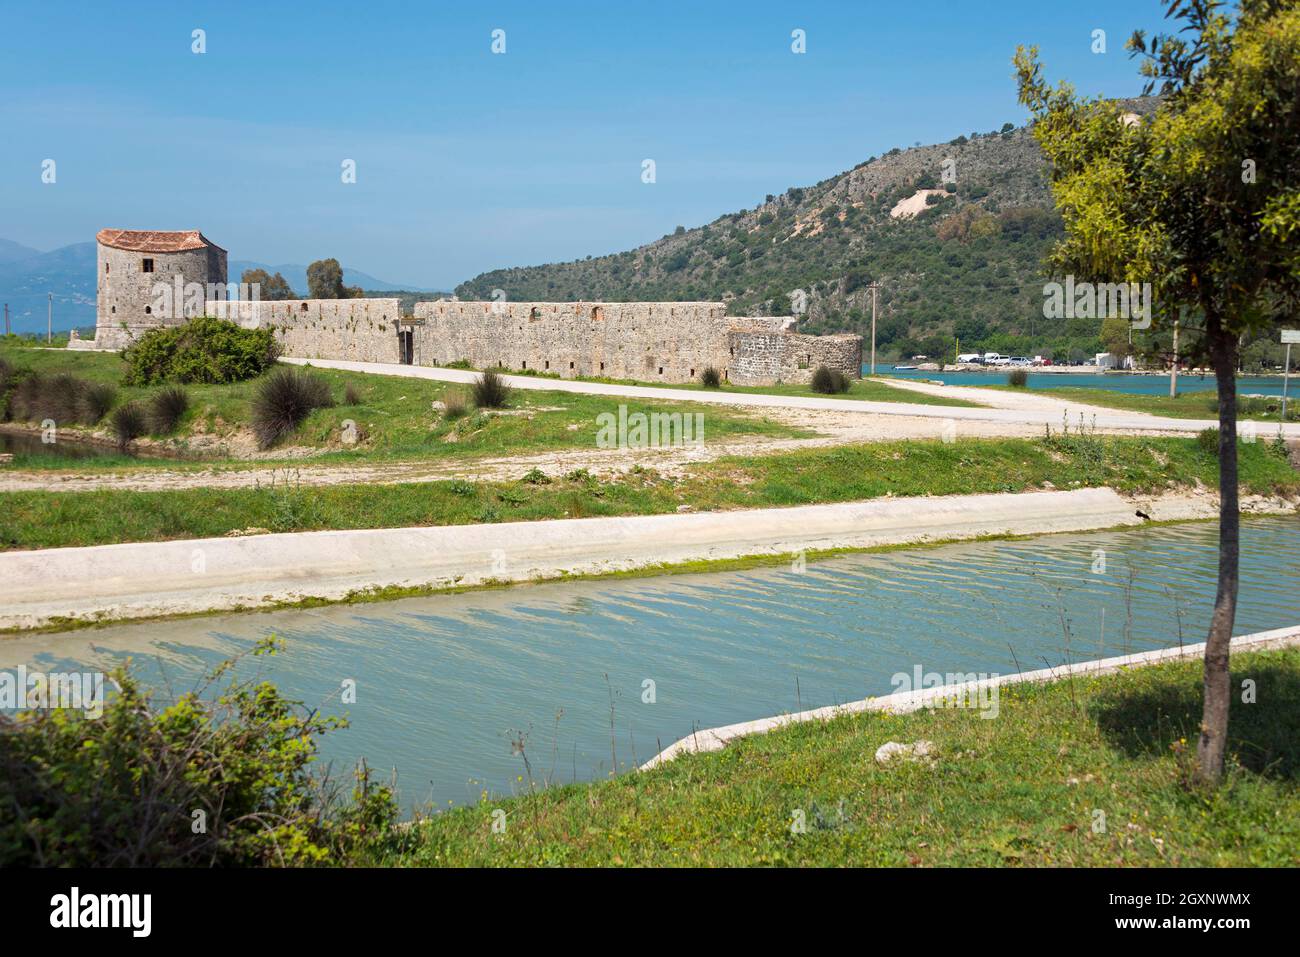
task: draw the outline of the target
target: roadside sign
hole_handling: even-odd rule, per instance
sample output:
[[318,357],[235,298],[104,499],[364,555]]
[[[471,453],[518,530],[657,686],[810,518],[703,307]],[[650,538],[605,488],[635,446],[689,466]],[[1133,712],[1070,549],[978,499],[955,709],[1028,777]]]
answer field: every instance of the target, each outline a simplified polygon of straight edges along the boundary
[[1281,344],[1300,344],[1300,329],[1283,329],[1281,332]]

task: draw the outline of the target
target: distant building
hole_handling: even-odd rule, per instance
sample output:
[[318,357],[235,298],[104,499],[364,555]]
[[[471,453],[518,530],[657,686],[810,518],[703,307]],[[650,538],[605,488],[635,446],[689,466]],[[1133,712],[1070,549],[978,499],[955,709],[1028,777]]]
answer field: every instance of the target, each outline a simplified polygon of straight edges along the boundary
[[434,366],[467,363],[475,367],[525,371],[564,377],[608,377],[677,383],[700,380],[706,368],[715,368],[724,380],[739,384],[806,383],[821,364],[857,379],[861,373],[861,336],[800,334],[797,317],[729,317],[724,302],[466,302],[455,299],[414,303],[414,316],[404,316],[397,298],[261,301],[259,295],[235,295],[227,280],[227,252],[195,230],[177,232],[106,229],[98,233],[97,327],[95,340],[70,340],[70,348],[123,349],[145,332],[204,314],[232,319],[244,327],[271,329],[286,356]]
[[[95,340],[78,342],[81,347],[103,349],[122,349],[147,329],[181,322],[204,311],[204,300],[217,298],[209,294],[186,298],[183,289],[199,283],[204,289],[227,282],[227,251],[208,240],[200,231],[143,231],[103,228],[97,235],[97,304]],[[173,290],[163,298],[160,286]],[[165,298],[166,308],[158,308],[158,303]]]

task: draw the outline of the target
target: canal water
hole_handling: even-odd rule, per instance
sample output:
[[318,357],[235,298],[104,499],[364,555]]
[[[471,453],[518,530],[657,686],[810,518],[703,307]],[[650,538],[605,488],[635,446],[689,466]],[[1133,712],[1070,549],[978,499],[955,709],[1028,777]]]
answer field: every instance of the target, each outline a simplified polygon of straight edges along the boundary
[[5,429],[0,429],[0,453],[10,453],[15,455],[18,464],[28,457],[56,455],[63,458],[74,459],[92,459],[119,455],[118,450],[112,446],[88,442],[81,442],[60,437],[54,442],[43,442],[40,433]]
[[[351,719],[351,727],[323,739],[323,753],[342,775],[363,755],[375,769],[396,769],[403,805],[461,803],[522,788],[523,761],[512,742],[521,739],[535,774],[561,781],[591,779],[642,761],[696,729],[889,693],[896,673],[998,673],[1168,646],[1202,641],[1213,601],[1217,527],[1201,523],[1112,532],[910,549],[748,571],[552,584],[370,604],[144,624],[0,641],[0,669],[25,664],[48,672],[116,663],[130,655],[139,674],[165,696],[191,688],[204,671],[273,632],[288,645],[277,658],[242,659],[240,675],[272,679],[294,698]],[[1273,517],[1244,521],[1239,634],[1300,623],[1300,517]],[[342,688],[355,682],[355,703],[342,704]]]
[[[1070,387],[1096,388],[1134,394],[1168,396],[1169,377],[1165,375],[1104,374],[1082,373],[1043,373],[1028,371],[1027,388],[1036,389]],[[978,372],[899,370],[892,365],[877,363],[878,374],[903,378],[938,380],[950,385],[1005,385],[1009,368],[1000,368],[996,371]],[[1283,381],[1281,375],[1273,377],[1259,376],[1242,376],[1237,379],[1239,395],[1281,396]],[[1178,378],[1179,393],[1214,391],[1217,385],[1213,376],[1182,373]],[[1300,375],[1293,375],[1288,393],[1295,397],[1300,381]]]

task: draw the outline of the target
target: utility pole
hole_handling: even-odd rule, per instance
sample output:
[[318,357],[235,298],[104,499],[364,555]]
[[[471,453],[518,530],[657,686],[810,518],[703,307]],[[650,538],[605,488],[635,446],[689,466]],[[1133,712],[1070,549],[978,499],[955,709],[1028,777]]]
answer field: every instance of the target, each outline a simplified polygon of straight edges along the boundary
[[871,341],[870,370],[870,376],[876,375],[876,333],[877,311],[877,296],[880,285],[879,281],[874,281],[867,287],[871,290],[872,304]]
[[48,298],[47,321],[47,345],[52,343],[52,292],[48,292]]
[[1173,363],[1171,368],[1170,387],[1170,398],[1177,398],[1177,381],[1179,358],[1179,320],[1175,318],[1173,328]]
[[10,335],[9,303],[5,303],[4,307],[5,323],[5,333],[6,337]]

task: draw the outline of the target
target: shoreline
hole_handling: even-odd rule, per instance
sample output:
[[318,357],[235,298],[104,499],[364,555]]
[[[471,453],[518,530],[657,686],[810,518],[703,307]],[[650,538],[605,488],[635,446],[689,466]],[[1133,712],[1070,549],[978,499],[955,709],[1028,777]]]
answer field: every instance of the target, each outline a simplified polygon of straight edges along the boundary
[[[898,715],[911,713],[929,707],[943,707],[946,700],[967,701],[976,700],[979,691],[1024,683],[1049,683],[1078,676],[1093,677],[1132,668],[1204,656],[1206,642],[1178,647],[1170,647],[1101,659],[1091,659],[1060,666],[988,677],[980,680],[905,691],[829,706],[696,731],[678,740],[638,767],[638,771],[648,771],[672,761],[681,754],[717,752],[739,738],[760,734],[798,723],[832,720],[844,716],[874,712]],[[1230,644],[1231,653],[1238,653],[1300,645],[1300,624],[1233,637]]]
[[[1156,523],[1217,518],[1217,499],[1209,492],[1126,498],[1108,487],[1073,490],[888,499],[782,508],[408,528],[308,532],[0,552],[0,578],[7,582],[8,600],[0,615],[0,633],[57,632],[128,621],[372,600],[574,578],[709,570],[721,563],[790,561],[802,557],[907,546],[1133,527],[1148,523],[1136,514],[1139,508]],[[1245,497],[1243,511],[1253,514],[1296,514],[1297,504],[1280,498]]]

